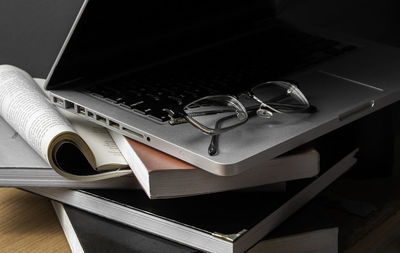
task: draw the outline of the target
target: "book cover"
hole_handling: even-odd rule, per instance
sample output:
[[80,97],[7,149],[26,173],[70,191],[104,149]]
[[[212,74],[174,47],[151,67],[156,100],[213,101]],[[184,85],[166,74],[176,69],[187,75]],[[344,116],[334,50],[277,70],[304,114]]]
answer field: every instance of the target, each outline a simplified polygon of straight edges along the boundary
[[328,253],[338,253],[339,237],[338,237],[340,228],[328,213],[326,208],[320,205],[314,199],[308,203],[276,228],[248,251],[250,253],[261,253],[265,252],[284,253],[294,252],[299,253],[321,252]]
[[351,167],[357,161],[354,157],[356,149],[320,175],[312,179],[306,179],[287,182],[287,191],[278,193],[264,192],[229,192],[183,198],[151,200],[142,192],[138,191],[98,190],[79,191],[67,190],[32,189],[27,190],[102,216],[179,243],[201,250],[215,252],[241,252],[249,248],[271,231]]
[[[182,252],[201,252],[197,250],[136,229],[125,225],[90,213],[71,206],[52,201],[52,203],[71,248],[73,252]],[[293,252],[317,252],[336,253],[338,250],[338,229],[335,224],[319,205],[315,205],[311,203],[297,212],[286,221],[250,249],[248,253],[274,252],[278,253]]]
[[198,250],[182,245],[160,237],[139,230],[105,218],[92,214],[71,206],[62,204],[53,200],[52,203],[71,248],[73,253],[84,252],[88,253],[93,252],[99,253],[104,252],[145,252],[150,253],[154,252],[173,253],[180,253],[199,252]]
[[[249,169],[237,175],[231,176],[223,176],[215,175],[146,145],[112,131],[110,131],[110,134],[124,156],[133,172],[142,186],[148,197],[152,199],[180,197],[212,193],[279,183],[297,179],[313,177],[319,173],[320,165],[320,156],[317,150],[307,147],[299,148],[289,153]],[[274,191],[272,186],[270,191]]]

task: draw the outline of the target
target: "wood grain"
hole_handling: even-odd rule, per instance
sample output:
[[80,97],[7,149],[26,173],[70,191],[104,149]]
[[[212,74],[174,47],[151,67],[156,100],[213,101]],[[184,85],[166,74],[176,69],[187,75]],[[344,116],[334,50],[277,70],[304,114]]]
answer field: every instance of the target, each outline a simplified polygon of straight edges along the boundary
[[71,252],[61,227],[49,200],[44,198],[21,190],[10,188],[0,188],[0,246],[1,252]]

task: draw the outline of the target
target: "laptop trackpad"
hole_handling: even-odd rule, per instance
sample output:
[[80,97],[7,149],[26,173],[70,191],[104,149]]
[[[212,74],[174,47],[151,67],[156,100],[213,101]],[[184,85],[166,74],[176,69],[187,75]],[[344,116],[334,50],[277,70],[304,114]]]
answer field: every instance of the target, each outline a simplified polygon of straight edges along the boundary
[[319,112],[329,115],[335,116],[342,120],[348,117],[355,116],[365,110],[370,109],[373,105],[374,101],[383,91],[382,89],[375,86],[342,76],[336,74],[332,72],[320,71],[313,72],[310,78],[308,77],[302,82],[305,88],[301,88],[308,98],[309,98],[310,102],[317,106]]

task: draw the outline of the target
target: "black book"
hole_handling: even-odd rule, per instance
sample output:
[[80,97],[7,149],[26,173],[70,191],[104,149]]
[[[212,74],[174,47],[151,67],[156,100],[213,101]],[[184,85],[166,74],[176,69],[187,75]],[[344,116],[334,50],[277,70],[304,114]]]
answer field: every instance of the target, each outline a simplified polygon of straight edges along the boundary
[[329,253],[337,253],[339,248],[339,229],[338,225],[332,218],[327,211],[327,208],[318,204],[315,200],[313,200],[302,208],[280,225],[248,251],[248,253],[262,253],[266,252],[283,253],[295,252],[300,253],[320,252]]
[[356,151],[353,151],[329,169],[312,179],[297,180],[287,183],[287,191],[280,193],[262,192],[230,192],[175,199],[159,200],[149,200],[145,193],[140,191],[108,190],[70,190],[31,188],[27,190],[76,207],[104,217],[197,249],[213,252],[241,252],[247,250],[261,239],[351,167],[357,161],[354,157]]
[[94,252],[98,253],[105,252],[122,252],[126,253],[131,252],[146,252],[150,253],[163,252],[180,253],[199,252],[199,251],[157,236],[147,233],[126,225],[113,221],[104,218],[73,207],[68,205],[64,205],[58,202],[52,201],[53,206],[55,210],[65,234],[72,252],[82,252],[89,253]]
[[[105,218],[98,216],[68,205],[64,205],[55,201],[51,201],[56,212],[69,244],[73,252],[95,253],[108,252],[134,252],[163,253],[172,252],[176,253],[185,252],[200,252],[197,250],[162,238]],[[317,252],[334,253],[338,252],[338,229],[336,225],[324,208],[317,204],[310,203],[288,219],[270,234],[248,251],[250,253],[273,252],[277,253],[292,252]]]

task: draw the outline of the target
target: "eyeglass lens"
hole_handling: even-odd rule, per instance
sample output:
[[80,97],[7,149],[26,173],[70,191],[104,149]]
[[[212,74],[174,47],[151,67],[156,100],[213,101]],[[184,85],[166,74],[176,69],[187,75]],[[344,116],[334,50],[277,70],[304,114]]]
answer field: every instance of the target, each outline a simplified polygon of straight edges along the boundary
[[188,116],[199,124],[209,129],[214,129],[217,133],[222,130],[233,127],[242,123],[247,120],[247,113],[244,107],[235,98],[228,96],[211,96],[195,101],[184,107],[184,111],[186,114]]
[[281,81],[273,81],[271,82],[267,82],[256,86],[250,91],[254,96],[274,109],[280,112],[292,112],[309,108],[309,103],[301,91],[294,85],[287,82]]

